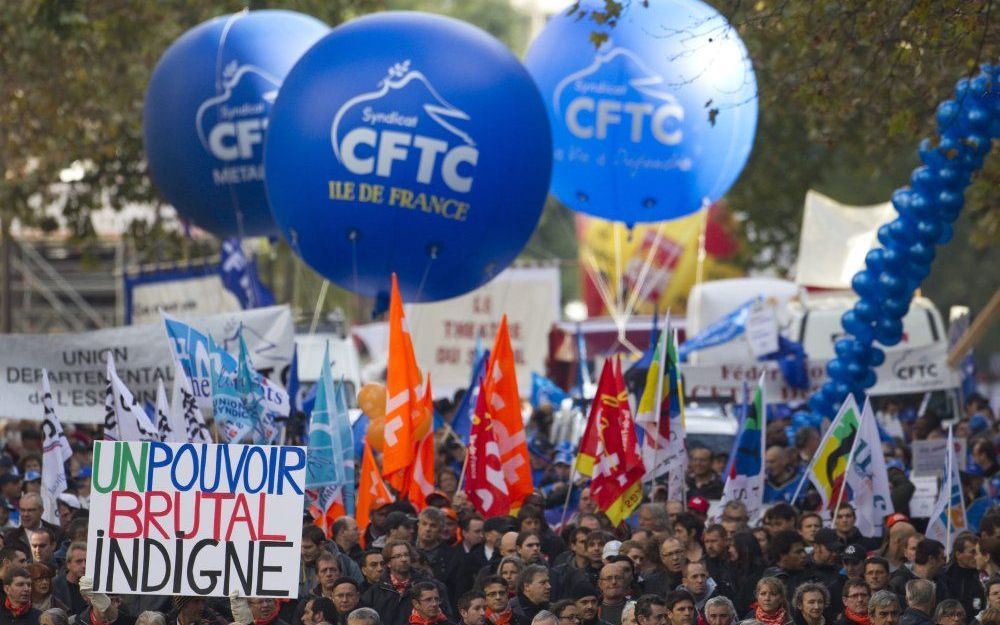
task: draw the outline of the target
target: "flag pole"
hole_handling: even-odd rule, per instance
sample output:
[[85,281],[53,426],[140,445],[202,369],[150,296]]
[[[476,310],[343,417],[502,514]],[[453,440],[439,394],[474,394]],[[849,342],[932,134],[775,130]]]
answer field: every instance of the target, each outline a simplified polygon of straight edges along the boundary
[[952,518],[951,514],[952,500],[952,475],[954,458],[953,435],[953,425],[948,425],[948,436],[947,440],[948,448],[946,458],[946,469],[947,473],[946,484],[946,490],[947,504],[945,509],[946,519],[945,552],[946,559],[950,557],[951,549],[951,532]]
[[858,420],[858,426],[847,461],[845,473],[841,478],[841,484],[837,496],[837,502],[835,506],[833,517],[830,522],[835,525],[836,520],[839,509],[845,497],[845,492],[847,475],[846,471],[850,470],[858,444],[861,438],[858,434],[861,429],[861,420],[865,417],[863,412],[861,416]]
[[577,472],[575,462],[571,472],[570,482],[567,490],[567,494],[564,503],[559,526],[561,531],[565,522],[568,506],[577,476]]
[[461,491],[464,483],[468,462],[469,456],[469,452],[467,447],[465,447],[465,452],[463,460],[462,468],[456,492]]

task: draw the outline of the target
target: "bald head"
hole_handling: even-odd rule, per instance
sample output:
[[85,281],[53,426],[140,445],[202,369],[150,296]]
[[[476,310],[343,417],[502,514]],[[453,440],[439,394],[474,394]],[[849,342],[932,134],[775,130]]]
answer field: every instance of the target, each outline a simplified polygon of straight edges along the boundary
[[501,538],[499,546],[500,556],[504,557],[517,555],[517,544],[518,532],[506,532]]

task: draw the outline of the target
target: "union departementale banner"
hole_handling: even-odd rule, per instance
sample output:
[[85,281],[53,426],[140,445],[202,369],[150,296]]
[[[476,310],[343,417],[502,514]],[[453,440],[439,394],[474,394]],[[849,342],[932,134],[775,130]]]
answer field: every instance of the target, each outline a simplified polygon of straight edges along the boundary
[[112,594],[163,594],[226,597],[234,590],[247,597],[297,597],[306,459],[306,448],[294,446],[231,445],[178,443],[95,441],[88,535],[87,574],[93,578],[94,591]]

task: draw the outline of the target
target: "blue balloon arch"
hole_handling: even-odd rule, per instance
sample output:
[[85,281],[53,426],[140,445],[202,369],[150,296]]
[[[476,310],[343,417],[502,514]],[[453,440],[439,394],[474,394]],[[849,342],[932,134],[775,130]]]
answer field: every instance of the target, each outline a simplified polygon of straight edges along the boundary
[[869,251],[866,257],[866,267],[852,278],[852,288],[860,297],[853,308],[842,315],[842,326],[850,336],[836,341],[836,357],[827,364],[828,381],[808,401],[813,413],[831,417],[850,393],[860,401],[865,391],[876,383],[875,369],[885,361],[885,352],[873,343],[892,347],[901,341],[903,333],[902,319],[909,310],[915,290],[929,274],[937,246],[947,243],[952,238],[952,225],[964,205],[964,193],[975,171],[981,168],[995,138],[1000,137],[1000,65],[985,64],[976,77],[959,79],[953,98],[940,103],[936,114],[939,138],[936,145],[926,138],[920,142],[919,155],[923,164],[912,172],[909,186],[898,189],[891,196],[899,217],[879,228],[878,239],[883,247]]

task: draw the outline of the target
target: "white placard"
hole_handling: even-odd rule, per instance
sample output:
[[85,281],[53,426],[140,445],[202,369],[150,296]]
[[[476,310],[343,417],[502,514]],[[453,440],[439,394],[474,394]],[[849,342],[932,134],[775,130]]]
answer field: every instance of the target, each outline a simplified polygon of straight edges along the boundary
[[[920,440],[911,442],[912,462],[912,473],[919,476],[929,476],[940,477],[944,475],[946,465],[947,439],[933,439],[931,440]],[[955,456],[959,470],[964,470],[966,466],[966,451],[967,441],[963,438],[955,438],[954,442],[956,455]]]
[[778,331],[778,326],[774,308],[765,302],[760,301],[751,306],[746,323],[745,333],[752,353],[757,358],[778,351],[779,346]]
[[408,306],[406,314],[418,364],[422,369],[431,371],[434,390],[465,388],[469,385],[477,339],[481,335],[484,348],[490,349],[502,315],[506,314],[515,361],[519,393],[525,397],[531,390],[531,371],[544,371],[548,350],[548,335],[554,323],[559,320],[560,289],[558,267],[508,269],[484,286],[460,297],[438,302]]
[[241,305],[236,296],[225,288],[219,275],[212,274],[200,276],[187,276],[175,280],[153,281],[146,283],[137,283],[131,287],[131,324],[157,323],[160,319],[159,310],[174,316],[201,316],[226,312],[240,311]]
[[910,480],[916,488],[909,504],[911,518],[929,518],[933,512],[933,508],[937,497],[938,489],[938,485],[937,478],[933,476],[921,476],[911,475]]
[[88,533],[87,573],[93,580],[94,591],[110,594],[158,594],[227,597],[233,589],[248,597],[297,597],[306,459],[305,447],[95,441]]

